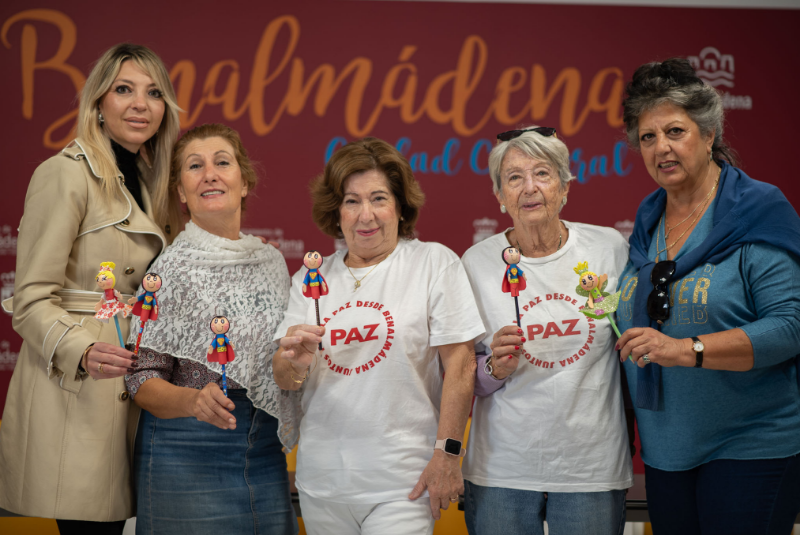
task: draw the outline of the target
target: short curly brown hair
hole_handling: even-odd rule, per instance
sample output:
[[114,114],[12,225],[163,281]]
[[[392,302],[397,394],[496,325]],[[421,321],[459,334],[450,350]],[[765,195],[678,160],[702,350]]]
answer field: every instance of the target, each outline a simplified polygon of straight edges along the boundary
[[[181,180],[180,175],[184,150],[192,141],[218,137],[224,139],[233,147],[236,160],[241,172],[242,182],[247,188],[248,194],[241,199],[241,211],[245,211],[247,197],[251,195],[255,189],[258,181],[258,175],[255,168],[255,164],[251,161],[237,131],[225,125],[214,123],[208,123],[193,128],[182,135],[174,146],[170,168],[169,187],[170,202],[181,206],[178,197],[178,186]],[[186,214],[191,216],[187,206],[185,210]]]
[[399,206],[398,214],[403,217],[398,226],[398,238],[412,238],[420,210],[424,203],[425,197],[405,157],[394,147],[385,141],[372,137],[368,137],[349,143],[334,153],[325,168],[324,173],[313,181],[310,188],[313,206],[313,220],[321,231],[330,236],[337,238],[344,238],[338,225],[340,221],[339,209],[344,199],[344,184],[346,179],[352,175],[372,170],[380,171],[387,177],[390,188]]

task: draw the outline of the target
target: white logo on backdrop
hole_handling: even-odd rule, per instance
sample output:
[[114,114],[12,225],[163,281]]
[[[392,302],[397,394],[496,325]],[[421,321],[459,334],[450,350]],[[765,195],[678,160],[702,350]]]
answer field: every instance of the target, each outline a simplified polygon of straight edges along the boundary
[[694,68],[698,76],[705,83],[720,90],[724,109],[752,109],[752,98],[748,96],[733,95],[721,88],[734,88],[734,72],[735,68],[734,57],[729,54],[721,54],[717,48],[711,46],[703,48],[698,56],[689,56],[688,60]]
[[9,225],[3,225],[0,231],[0,255],[15,255],[17,246],[17,236],[12,235],[12,227]]
[[628,241],[633,231],[634,226],[634,222],[627,220],[622,221],[615,222],[614,228],[620,232]]
[[279,249],[286,259],[290,259],[301,258],[305,255],[304,240],[297,240],[285,239],[283,229],[278,228],[274,229],[266,228],[245,228],[240,231],[245,234],[250,234],[256,236],[261,236],[270,241],[278,242],[280,246]]
[[10,348],[10,343],[4,340],[0,342],[0,371],[13,371],[17,361],[19,352],[12,352]]
[[715,47],[705,47],[698,56],[689,56],[688,60],[694,68],[697,74],[705,83],[714,87],[725,86],[730,88],[734,87],[734,59],[732,55],[727,54],[723,55]]
[[476,244],[496,234],[496,230],[498,225],[498,221],[490,218],[484,218],[480,219],[473,220],[474,233],[473,238],[473,244]]
[[13,296],[14,292],[15,275],[15,271],[0,274],[0,282],[2,283],[2,287],[0,287],[0,302]]

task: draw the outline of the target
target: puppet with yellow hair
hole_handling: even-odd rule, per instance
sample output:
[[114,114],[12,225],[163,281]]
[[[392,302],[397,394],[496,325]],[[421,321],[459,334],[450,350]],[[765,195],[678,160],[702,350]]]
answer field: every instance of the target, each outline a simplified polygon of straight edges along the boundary
[[621,293],[611,294],[604,291],[608,283],[608,278],[606,274],[598,275],[594,272],[590,271],[588,267],[588,262],[581,262],[573,270],[580,276],[579,284],[576,288],[576,292],[580,295],[588,298],[586,304],[581,311],[587,316],[597,319],[601,319],[606,316],[615,312],[618,306]]
[[96,313],[95,318],[103,322],[108,322],[109,319],[119,313],[126,317],[130,314],[131,307],[126,305],[121,302],[122,297],[119,291],[114,289],[116,281],[113,271],[116,266],[114,262],[102,262],[100,270],[96,277],[96,282],[104,292],[103,296],[95,306]]

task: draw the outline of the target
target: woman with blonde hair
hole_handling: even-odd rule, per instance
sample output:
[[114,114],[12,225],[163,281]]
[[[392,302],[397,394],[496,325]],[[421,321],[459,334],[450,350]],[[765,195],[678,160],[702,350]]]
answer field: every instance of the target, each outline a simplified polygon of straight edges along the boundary
[[[37,168],[29,184],[18,240],[15,294],[13,300],[13,328],[25,339],[10,384],[0,432],[0,507],[19,514],[56,519],[61,533],[122,533],[124,521],[135,513],[130,474],[133,435],[139,410],[131,403],[122,377],[137,367],[134,355],[120,346],[114,324],[96,320],[94,306],[104,294],[97,291],[95,277],[102,262],[116,262],[116,287],[126,300],[135,291],[150,262],[179,230],[178,207],[169,208],[168,175],[172,147],[179,131],[178,108],[168,73],[160,58],[146,47],[121,43],[108,50],[92,69],[81,95],[76,140]],[[128,332],[129,320],[120,318],[123,337]]]

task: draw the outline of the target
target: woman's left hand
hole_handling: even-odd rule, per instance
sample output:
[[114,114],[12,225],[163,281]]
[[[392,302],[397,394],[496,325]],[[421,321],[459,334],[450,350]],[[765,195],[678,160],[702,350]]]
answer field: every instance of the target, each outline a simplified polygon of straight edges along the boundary
[[[685,341],[670,337],[653,328],[631,328],[625,331],[616,346],[620,351],[620,360],[624,361],[630,355],[634,363],[643,368],[649,363],[657,363],[664,367],[683,366],[694,366],[694,360],[687,352],[687,347]],[[643,359],[646,354],[649,360]]]
[[430,499],[430,506],[433,518],[438,521],[441,515],[440,509],[447,510],[450,504],[458,502],[458,496],[464,493],[464,487],[462,474],[459,461],[460,457],[451,456],[440,450],[435,450],[432,458],[421,475],[419,480],[409,496],[410,500],[415,500],[421,496],[427,487]]

